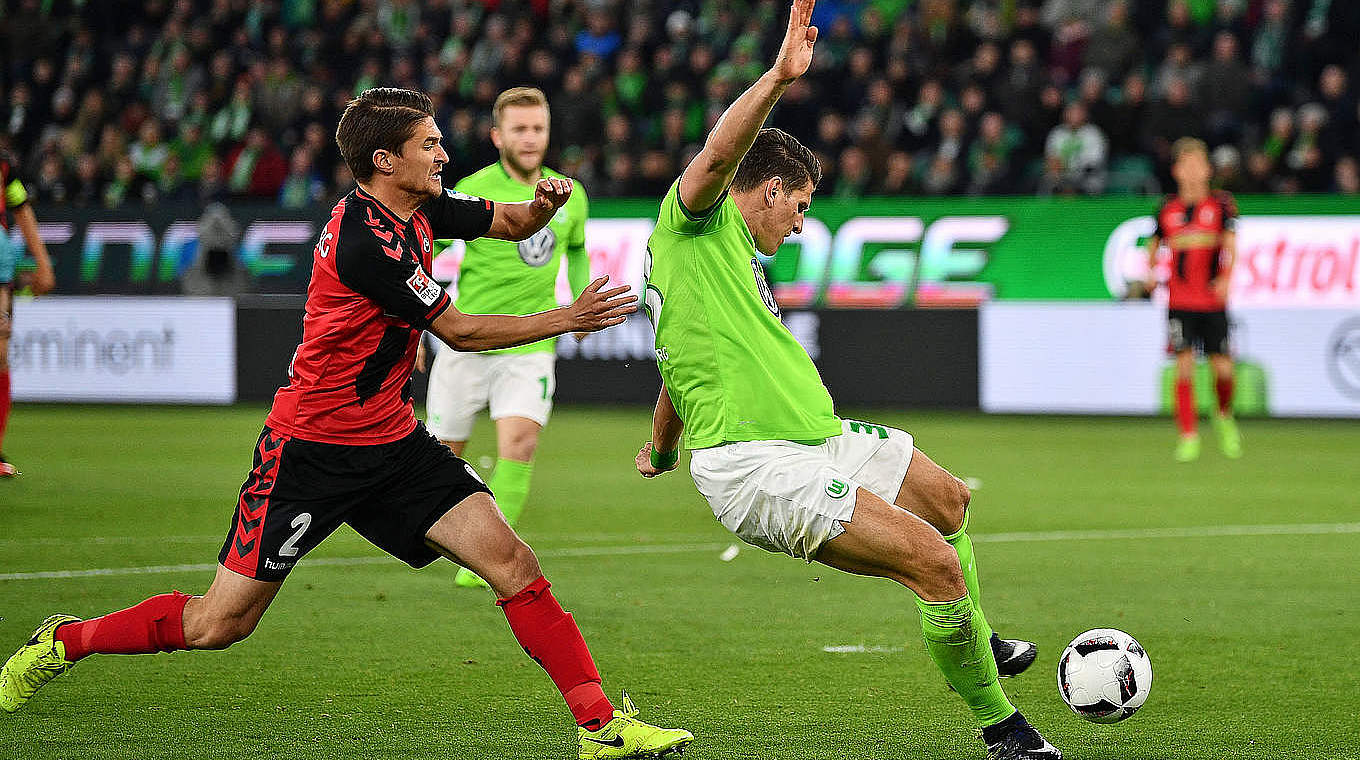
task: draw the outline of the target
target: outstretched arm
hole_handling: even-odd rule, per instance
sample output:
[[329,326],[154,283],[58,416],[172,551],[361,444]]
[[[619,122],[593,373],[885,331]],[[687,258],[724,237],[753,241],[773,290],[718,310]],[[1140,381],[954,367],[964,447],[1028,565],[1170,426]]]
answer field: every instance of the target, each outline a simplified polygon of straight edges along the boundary
[[630,289],[627,285],[602,291],[609,278],[605,275],[591,283],[574,303],[568,306],[524,316],[494,315],[468,315],[449,305],[432,322],[429,329],[449,346],[460,351],[478,351],[514,347],[570,332],[594,332],[624,322],[627,314],[636,310],[637,297],[623,295]]
[[42,295],[51,291],[55,286],[55,277],[50,257],[39,232],[36,216],[30,204],[26,203],[12,213],[22,233],[27,249],[35,259],[36,269],[31,286],[34,295]]
[[652,439],[644,444],[637,456],[635,462],[639,471],[644,477],[651,478],[668,471],[675,469],[678,463],[678,446],[683,427],[683,422],[676,411],[666,388],[663,382],[654,412]]
[[790,84],[805,73],[809,67],[818,30],[810,24],[815,0],[794,0],[785,37],[774,65],[728,107],[708,137],[704,146],[682,173],[678,195],[685,207],[698,213],[711,209],[730,185],[740,163],[753,143],[758,132],[775,104]]

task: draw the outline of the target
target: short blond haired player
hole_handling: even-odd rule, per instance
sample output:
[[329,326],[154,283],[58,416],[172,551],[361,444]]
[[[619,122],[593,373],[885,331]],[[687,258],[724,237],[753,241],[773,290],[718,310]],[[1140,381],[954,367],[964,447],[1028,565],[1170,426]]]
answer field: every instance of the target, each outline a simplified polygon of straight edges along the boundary
[[1173,144],[1171,170],[1178,192],[1164,200],[1156,215],[1157,229],[1148,242],[1149,277],[1145,287],[1149,293],[1157,286],[1155,267],[1159,250],[1164,244],[1172,254],[1168,283],[1168,347],[1177,356],[1174,407],[1180,434],[1174,455],[1178,462],[1197,460],[1201,450],[1193,386],[1197,350],[1207,355],[1215,378],[1217,413],[1212,417],[1224,454],[1230,458],[1242,457],[1242,442],[1232,412],[1234,369],[1230,346],[1227,300],[1236,254],[1237,204],[1230,193],[1210,189],[1212,170],[1206,143],[1194,138],[1181,138]]
[[[497,430],[498,461],[488,482],[509,524],[515,525],[527,501],[539,436],[550,415],[555,387],[555,338],[503,350],[470,353],[441,348],[431,364],[427,402],[428,429],[461,457],[478,413],[487,407]],[[557,307],[556,284],[562,261],[566,260],[572,294],[580,294],[590,282],[589,258],[585,244],[585,226],[588,210],[586,194],[578,182],[570,198],[545,227],[524,241],[482,239],[467,242],[459,274],[456,307],[465,313],[526,315]],[[565,176],[542,165],[550,138],[550,112],[547,98],[537,88],[517,87],[502,92],[494,102],[491,138],[501,159],[456,183],[455,191],[504,203],[531,199],[538,180]],[[455,580],[462,587],[485,587],[485,582],[464,568]],[[435,241],[437,253],[451,241]]]

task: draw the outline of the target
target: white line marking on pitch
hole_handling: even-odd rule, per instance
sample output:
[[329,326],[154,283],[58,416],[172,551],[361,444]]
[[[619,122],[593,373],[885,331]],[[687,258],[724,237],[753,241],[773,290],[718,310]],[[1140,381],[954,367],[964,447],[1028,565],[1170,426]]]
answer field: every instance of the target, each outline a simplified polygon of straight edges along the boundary
[[[55,579],[186,572],[199,572],[214,571],[217,567],[216,563],[187,564],[135,567],[0,573],[0,581]],[[560,548],[536,552],[537,556],[549,558],[568,558],[637,555],[671,554],[716,551],[728,545],[720,542],[699,544],[669,545],[638,545]],[[398,561],[386,556],[345,558],[309,558],[305,560],[305,566],[345,566],[394,563]]]
[[[1360,523],[1312,523],[1308,524],[1234,525],[1163,528],[1053,531],[978,534],[971,537],[975,543],[1010,543],[1066,541],[1297,535],[1352,534],[1360,533]],[[537,556],[549,558],[571,558],[721,551],[730,545],[725,543],[696,543],[692,544],[656,544],[560,548],[539,551]],[[136,567],[0,573],[0,580],[27,580],[202,571],[215,570],[216,563]],[[395,562],[388,557],[308,558],[305,564],[316,566],[342,566]]]
[[904,647],[899,646],[863,645],[830,645],[822,647],[822,652],[837,654],[866,653],[895,653],[904,651]]

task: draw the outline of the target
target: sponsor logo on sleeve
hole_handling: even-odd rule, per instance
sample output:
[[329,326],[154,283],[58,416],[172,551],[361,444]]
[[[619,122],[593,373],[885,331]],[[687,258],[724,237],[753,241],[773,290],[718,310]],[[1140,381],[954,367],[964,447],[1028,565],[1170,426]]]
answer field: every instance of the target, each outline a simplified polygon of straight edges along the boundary
[[406,282],[411,291],[427,306],[433,306],[443,292],[441,286],[426,274],[422,268],[418,267]]

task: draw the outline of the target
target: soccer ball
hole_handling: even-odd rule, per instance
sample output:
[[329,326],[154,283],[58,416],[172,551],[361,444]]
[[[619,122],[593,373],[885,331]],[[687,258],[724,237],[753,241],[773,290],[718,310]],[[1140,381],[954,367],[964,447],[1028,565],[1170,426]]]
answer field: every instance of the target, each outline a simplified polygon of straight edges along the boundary
[[1116,723],[1132,715],[1146,700],[1151,687],[1153,675],[1149,657],[1137,641],[1125,632],[1114,629],[1093,629],[1079,635],[1065,649],[1058,662],[1057,681],[1060,694],[1065,703],[1080,717],[1095,723]]

